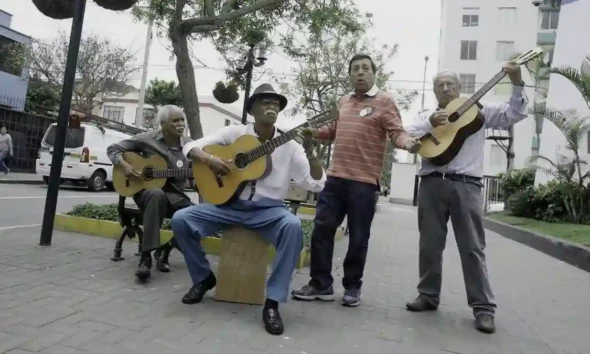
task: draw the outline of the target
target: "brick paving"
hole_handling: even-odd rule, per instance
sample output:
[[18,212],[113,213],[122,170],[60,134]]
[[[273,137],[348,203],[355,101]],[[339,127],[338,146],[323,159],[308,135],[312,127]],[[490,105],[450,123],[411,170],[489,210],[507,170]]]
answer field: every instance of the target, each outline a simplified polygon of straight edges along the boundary
[[[55,232],[53,247],[38,247],[39,228],[0,230],[0,353],[20,354],[25,353],[159,353],[319,353],[400,353],[404,354],[459,353],[543,354],[548,353],[590,353],[590,339],[586,331],[590,326],[590,274],[488,231],[488,258],[492,282],[499,306],[497,317],[498,332],[489,336],[473,329],[471,310],[467,307],[458,253],[451,232],[445,257],[442,303],[438,312],[418,314],[405,311],[404,303],[414,297],[417,278],[417,235],[415,210],[384,203],[375,218],[361,307],[346,309],[336,303],[308,303],[291,301],[281,307],[286,330],[283,336],[269,336],[261,325],[261,307],[215,302],[210,295],[199,305],[184,305],[179,301],[189,286],[187,270],[176,251],[171,260],[172,272],[168,274],[156,273],[147,285],[136,284],[133,275],[137,260],[132,254],[136,245],[127,242],[124,262],[114,263],[109,260],[114,241],[95,237]],[[342,256],[347,243],[345,239],[338,243],[335,259],[338,292],[342,291],[340,283]],[[308,268],[294,275],[293,288],[308,281]]]

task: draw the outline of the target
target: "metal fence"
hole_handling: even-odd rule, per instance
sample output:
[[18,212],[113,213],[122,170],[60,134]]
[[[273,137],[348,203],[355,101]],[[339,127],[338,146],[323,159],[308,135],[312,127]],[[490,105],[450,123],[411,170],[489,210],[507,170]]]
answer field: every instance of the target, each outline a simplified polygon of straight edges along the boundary
[[35,172],[35,166],[39,148],[43,137],[50,124],[57,121],[52,118],[38,116],[23,112],[0,107],[0,125],[5,126],[12,139],[14,154],[5,163],[12,171],[19,172]]

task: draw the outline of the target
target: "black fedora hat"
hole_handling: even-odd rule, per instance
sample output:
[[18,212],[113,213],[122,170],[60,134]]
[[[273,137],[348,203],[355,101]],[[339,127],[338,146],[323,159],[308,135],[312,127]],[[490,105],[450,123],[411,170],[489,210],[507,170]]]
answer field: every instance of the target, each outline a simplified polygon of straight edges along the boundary
[[249,114],[253,105],[256,100],[262,97],[273,97],[278,99],[280,103],[280,112],[287,106],[288,101],[286,97],[276,92],[272,85],[267,83],[263,83],[255,89],[253,93],[248,99],[246,103],[246,110]]

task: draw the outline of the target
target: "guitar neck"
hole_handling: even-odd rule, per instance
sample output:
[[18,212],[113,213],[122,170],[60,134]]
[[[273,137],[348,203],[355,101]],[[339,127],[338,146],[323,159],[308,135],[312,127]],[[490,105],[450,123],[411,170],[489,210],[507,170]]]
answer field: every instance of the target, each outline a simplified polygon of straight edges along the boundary
[[192,174],[192,169],[185,168],[183,169],[155,169],[151,171],[151,174],[153,178],[167,178],[184,177],[186,178],[191,176]]
[[245,153],[247,157],[248,163],[252,162],[265,155],[269,154],[277,148],[285,144],[296,137],[296,130],[304,125],[308,125],[308,121],[299,125],[285,133],[268,141],[253,149]]
[[500,71],[489,81],[484,85],[476,92],[465,102],[457,109],[457,115],[461,115],[466,112],[469,108],[475,104],[500,81],[506,76],[506,72]]

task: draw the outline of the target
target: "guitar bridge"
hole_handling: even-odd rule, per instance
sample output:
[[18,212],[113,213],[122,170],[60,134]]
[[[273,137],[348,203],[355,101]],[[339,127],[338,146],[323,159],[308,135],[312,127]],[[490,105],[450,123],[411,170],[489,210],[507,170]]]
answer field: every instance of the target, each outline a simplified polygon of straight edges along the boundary
[[125,182],[126,187],[129,188],[130,186],[130,180],[128,179],[126,179]]
[[219,188],[222,188],[224,186],[223,183],[223,182],[220,175],[217,175],[216,178],[217,183]]
[[433,134],[429,132],[420,139],[429,139],[433,141],[435,145],[439,145],[440,143],[440,142]]

